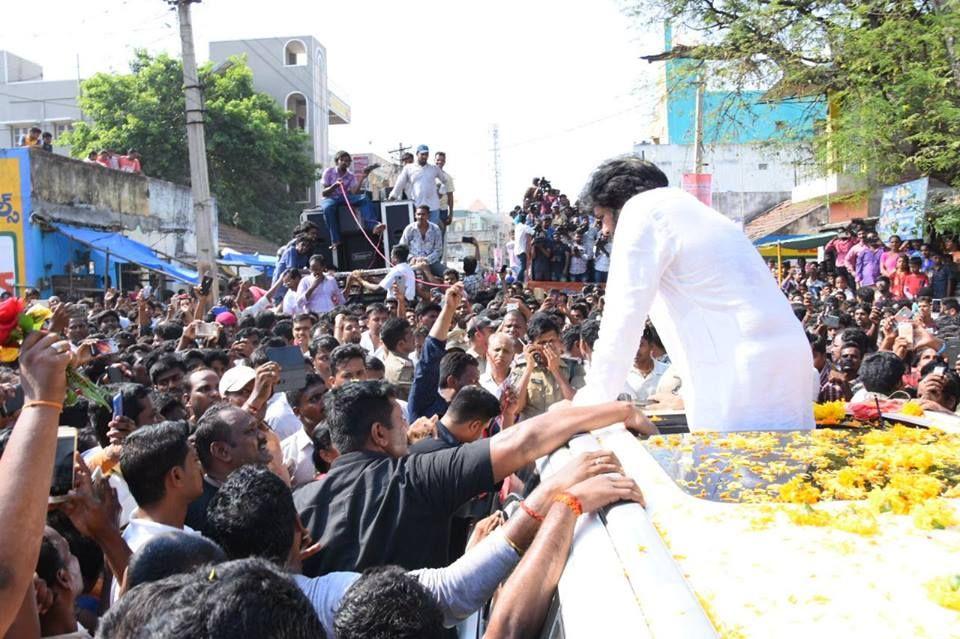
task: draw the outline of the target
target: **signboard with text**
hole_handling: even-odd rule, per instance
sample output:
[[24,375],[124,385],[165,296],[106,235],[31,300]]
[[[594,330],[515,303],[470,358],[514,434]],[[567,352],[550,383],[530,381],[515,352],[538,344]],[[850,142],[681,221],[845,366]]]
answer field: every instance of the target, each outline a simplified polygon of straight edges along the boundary
[[923,239],[924,224],[928,187],[928,177],[889,187],[883,188],[879,220],[877,226],[877,232],[883,241],[887,242],[891,236],[896,235],[902,240],[915,239]]
[[0,290],[16,294],[20,292],[18,288],[26,285],[26,263],[24,229],[28,213],[25,209],[24,180],[29,174],[26,168],[26,152],[17,150],[0,150]]
[[707,206],[712,206],[712,174],[707,174],[686,173],[682,175],[682,190],[694,196],[701,202]]

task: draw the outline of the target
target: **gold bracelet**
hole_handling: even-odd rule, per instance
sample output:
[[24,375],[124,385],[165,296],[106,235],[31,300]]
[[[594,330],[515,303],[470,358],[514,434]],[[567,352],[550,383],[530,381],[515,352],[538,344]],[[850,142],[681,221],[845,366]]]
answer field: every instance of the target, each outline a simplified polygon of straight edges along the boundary
[[43,407],[54,408],[61,412],[62,412],[63,404],[51,401],[39,400],[26,401],[22,408]]
[[504,534],[503,538],[510,547],[516,552],[519,557],[523,557],[525,551],[521,550],[516,543],[513,542],[508,536]]

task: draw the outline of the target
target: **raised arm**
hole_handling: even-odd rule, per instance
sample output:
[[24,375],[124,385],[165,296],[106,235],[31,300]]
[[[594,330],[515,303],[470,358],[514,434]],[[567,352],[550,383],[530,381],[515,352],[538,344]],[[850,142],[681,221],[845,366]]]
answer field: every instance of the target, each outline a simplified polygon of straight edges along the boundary
[[649,435],[657,432],[655,428],[631,402],[611,402],[587,407],[564,407],[532,418],[499,433],[490,439],[490,455],[495,481],[499,481],[531,462],[557,449],[578,433],[586,432],[622,422],[630,429]]
[[0,538],[4,539],[0,547],[0,635],[6,632],[16,616],[28,587],[32,589],[32,582],[45,525],[49,490],[53,471],[59,418],[66,388],[66,368],[71,358],[69,344],[57,335],[38,331],[27,335],[22,345],[20,357],[21,383],[24,391],[25,403],[0,461]]
[[446,341],[455,314],[464,295],[462,282],[458,282],[448,288],[445,294],[443,306],[441,312],[430,331],[430,336],[441,341]]

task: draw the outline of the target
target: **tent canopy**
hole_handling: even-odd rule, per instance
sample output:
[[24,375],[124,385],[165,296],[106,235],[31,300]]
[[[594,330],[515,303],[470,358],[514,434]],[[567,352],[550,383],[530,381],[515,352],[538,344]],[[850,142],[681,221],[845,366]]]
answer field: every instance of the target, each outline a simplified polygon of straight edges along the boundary
[[271,269],[275,268],[278,260],[275,255],[246,254],[232,251],[223,251],[223,256],[217,261],[221,264],[231,266],[247,266],[257,268]]
[[777,257],[779,248],[781,256],[786,258],[807,257],[816,257],[818,248],[825,245],[836,236],[836,231],[806,235],[772,235],[759,239],[754,242],[763,257]]
[[98,230],[54,222],[53,226],[62,234],[101,253],[109,255],[111,260],[118,263],[133,263],[153,271],[161,273],[179,281],[190,284],[199,284],[200,279],[197,272],[184,266],[170,263],[163,260],[157,252],[145,245],[130,239],[119,233]]

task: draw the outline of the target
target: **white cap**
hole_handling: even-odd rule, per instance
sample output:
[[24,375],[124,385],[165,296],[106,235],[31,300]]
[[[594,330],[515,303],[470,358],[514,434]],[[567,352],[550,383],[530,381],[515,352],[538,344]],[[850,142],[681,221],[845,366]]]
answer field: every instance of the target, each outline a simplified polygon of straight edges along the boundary
[[240,392],[252,381],[256,379],[256,371],[252,368],[248,366],[236,366],[227,370],[224,374],[219,383],[219,391],[222,397],[230,392]]

